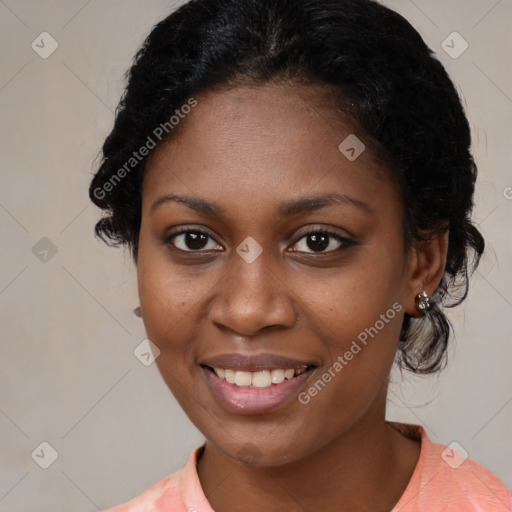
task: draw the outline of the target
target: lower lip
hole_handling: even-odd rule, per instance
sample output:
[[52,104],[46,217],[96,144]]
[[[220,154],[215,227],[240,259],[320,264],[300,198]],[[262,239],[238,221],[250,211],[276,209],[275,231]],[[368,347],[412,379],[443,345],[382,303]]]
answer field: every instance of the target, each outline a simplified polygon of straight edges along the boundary
[[240,414],[260,414],[268,412],[284,404],[292,398],[298,396],[300,389],[313,373],[315,368],[309,369],[301,374],[290,379],[285,379],[281,384],[273,384],[267,388],[256,388],[242,387],[229,383],[225,380],[219,377],[212,371],[207,368],[202,367],[208,386],[219,402],[231,411]]

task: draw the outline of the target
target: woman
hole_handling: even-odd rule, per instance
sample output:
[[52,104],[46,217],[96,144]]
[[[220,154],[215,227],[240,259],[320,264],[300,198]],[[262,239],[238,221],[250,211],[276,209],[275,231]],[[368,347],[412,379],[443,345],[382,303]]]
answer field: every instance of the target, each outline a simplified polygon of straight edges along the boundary
[[485,248],[483,238],[471,221],[476,170],[470,151],[470,129],[453,83],[416,31],[400,15],[371,0],[192,0],[157,24],[136,56],[112,131],[103,145],[103,161],[89,188],[92,201],[107,213],[97,224],[96,233],[110,243],[128,245],[137,265],[140,311],[162,378],[207,442],[192,453],[185,467],[110,512],[312,510],[369,511],[512,510],[512,494],[491,472],[450,448],[432,442],[421,427],[384,421],[388,380],[393,361],[418,374],[441,370],[449,337],[449,324],[441,308],[459,304],[467,294],[468,276]]

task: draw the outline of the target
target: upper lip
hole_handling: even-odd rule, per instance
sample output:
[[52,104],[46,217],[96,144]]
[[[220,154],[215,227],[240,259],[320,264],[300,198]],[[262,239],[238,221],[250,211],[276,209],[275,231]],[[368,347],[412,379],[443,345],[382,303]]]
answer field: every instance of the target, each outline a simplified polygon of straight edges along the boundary
[[252,355],[248,355],[233,353],[228,353],[201,359],[198,364],[212,368],[230,369],[236,371],[246,371],[251,372],[276,369],[296,369],[305,368],[316,365],[309,361],[295,359],[283,356],[268,353],[264,353]]

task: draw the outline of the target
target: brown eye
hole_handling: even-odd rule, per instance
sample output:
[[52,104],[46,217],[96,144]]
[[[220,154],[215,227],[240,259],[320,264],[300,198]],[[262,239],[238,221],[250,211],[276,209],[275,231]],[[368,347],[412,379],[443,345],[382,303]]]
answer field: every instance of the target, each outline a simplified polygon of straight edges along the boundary
[[299,249],[294,249],[295,252],[324,253],[336,252],[350,246],[354,245],[354,242],[337,234],[327,231],[316,230],[318,231],[312,231],[306,234],[294,244],[294,247],[299,247]]
[[[195,230],[188,230],[176,233],[166,238],[165,243],[170,244],[180,250],[187,252],[191,252],[216,249],[220,245],[214,241],[212,237],[203,231]],[[209,242],[211,246],[208,246]]]

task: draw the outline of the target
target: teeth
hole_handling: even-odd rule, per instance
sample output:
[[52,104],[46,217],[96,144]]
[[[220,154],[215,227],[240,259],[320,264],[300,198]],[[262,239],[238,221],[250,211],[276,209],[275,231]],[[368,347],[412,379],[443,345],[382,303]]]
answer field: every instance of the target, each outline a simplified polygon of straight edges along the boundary
[[302,367],[297,369],[283,369],[265,370],[254,372],[240,371],[236,371],[228,369],[218,368],[213,368],[216,375],[225,380],[231,384],[235,384],[240,387],[263,388],[268,388],[272,386],[272,384],[280,384],[286,379],[290,379],[305,372],[307,367]]
[[270,387],[272,383],[271,380],[270,371],[266,370],[265,371],[255,372],[251,374],[251,382],[253,387],[260,388],[265,388]]
[[238,386],[250,386],[252,381],[252,372],[236,371],[235,374],[235,384]]
[[[232,370],[226,370],[218,369],[221,373],[223,370],[225,374],[224,377],[225,379],[228,383],[233,384],[235,383],[235,376],[236,372]],[[218,373],[217,373],[217,369],[214,369],[216,372],[219,377],[221,377],[223,376]]]
[[288,369],[284,371],[284,376],[287,380],[288,379],[292,378],[295,374],[295,370],[293,369]]
[[284,381],[285,379],[285,371],[280,369],[276,369],[278,370],[272,370],[271,375],[271,382],[274,384],[278,384]]

